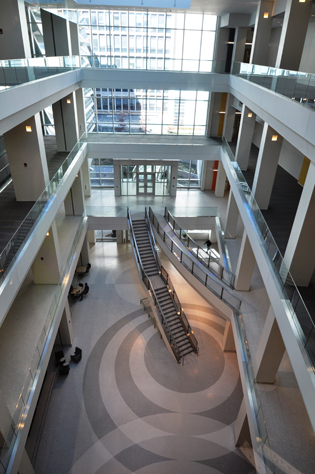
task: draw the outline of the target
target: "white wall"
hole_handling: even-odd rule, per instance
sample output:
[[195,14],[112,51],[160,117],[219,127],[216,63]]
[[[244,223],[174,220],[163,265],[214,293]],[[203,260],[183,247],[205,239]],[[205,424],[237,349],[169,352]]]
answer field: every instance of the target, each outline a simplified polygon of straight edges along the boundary
[[279,159],[279,165],[283,168],[290,174],[298,180],[300,173],[301,169],[304,159],[304,155],[301,153],[287,141],[283,140],[282,146]]
[[315,73],[315,22],[313,21],[309,23],[307,32],[303,51],[300,64],[299,70],[305,72],[310,72]]

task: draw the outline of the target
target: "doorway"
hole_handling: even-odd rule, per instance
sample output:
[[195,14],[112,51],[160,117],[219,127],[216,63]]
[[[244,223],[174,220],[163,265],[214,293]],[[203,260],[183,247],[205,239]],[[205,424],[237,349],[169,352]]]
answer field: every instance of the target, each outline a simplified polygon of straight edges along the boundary
[[154,195],[155,193],[155,173],[149,173],[138,173],[137,176],[137,195]]

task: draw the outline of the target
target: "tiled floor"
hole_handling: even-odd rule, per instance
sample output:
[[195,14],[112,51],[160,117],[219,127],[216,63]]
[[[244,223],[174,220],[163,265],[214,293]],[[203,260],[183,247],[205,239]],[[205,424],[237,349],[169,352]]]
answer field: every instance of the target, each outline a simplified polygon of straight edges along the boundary
[[74,343],[83,349],[83,358],[79,365],[72,365],[69,375],[64,379],[59,377],[53,391],[35,465],[36,474],[151,473],[194,473],[198,474],[237,473],[251,473],[255,470],[239,450],[234,447],[233,427],[242,398],[242,393],[235,354],[222,352],[221,346],[225,320],[200,297],[166,261],[163,262],[172,273],[172,279],[199,342],[200,355],[190,354],[183,365],[178,365],[168,352],[156,329],[140,305],[140,299],[146,296],[139,280],[130,244],[118,246],[114,243],[96,243],[91,250],[92,269],[87,279],[91,290],[87,298],[73,306]]

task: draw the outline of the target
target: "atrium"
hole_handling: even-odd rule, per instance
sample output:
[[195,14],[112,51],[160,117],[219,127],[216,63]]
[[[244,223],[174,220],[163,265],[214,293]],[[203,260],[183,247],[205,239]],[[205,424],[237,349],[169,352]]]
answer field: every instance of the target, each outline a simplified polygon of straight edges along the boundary
[[314,246],[315,218],[315,9],[312,0],[161,0],[155,3],[142,0],[56,0],[46,1],[0,0],[0,451],[0,474],[129,474],[193,474],[313,473],[315,469],[315,253]]

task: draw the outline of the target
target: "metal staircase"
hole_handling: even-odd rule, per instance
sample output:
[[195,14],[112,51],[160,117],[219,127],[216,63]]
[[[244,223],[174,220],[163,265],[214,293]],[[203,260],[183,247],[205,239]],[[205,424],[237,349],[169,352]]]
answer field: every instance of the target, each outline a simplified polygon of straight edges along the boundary
[[155,247],[155,242],[149,219],[148,218],[132,220],[130,212],[128,209],[128,221],[130,233],[136,259],[140,268],[143,282],[149,291],[156,307],[164,333],[177,360],[179,362],[188,354],[192,352],[198,353],[198,344],[178,298],[167,271],[162,266]]
[[139,220],[133,220],[132,222],[134,234],[134,237],[136,241],[139,252],[142,265],[144,271],[148,277],[151,277],[159,274],[159,269],[152,250],[151,244],[147,227],[145,219]]

